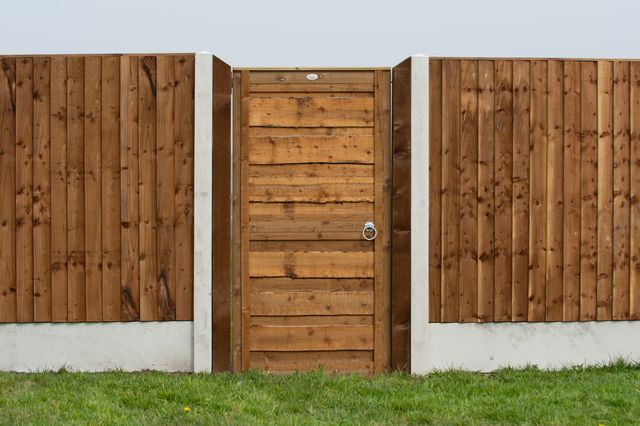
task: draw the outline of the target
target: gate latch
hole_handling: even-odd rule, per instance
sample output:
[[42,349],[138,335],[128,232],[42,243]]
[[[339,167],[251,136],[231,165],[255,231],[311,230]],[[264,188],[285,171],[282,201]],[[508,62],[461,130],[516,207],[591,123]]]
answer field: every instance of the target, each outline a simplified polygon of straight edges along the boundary
[[374,240],[377,236],[377,230],[374,223],[370,221],[365,223],[362,232],[364,239],[369,241]]

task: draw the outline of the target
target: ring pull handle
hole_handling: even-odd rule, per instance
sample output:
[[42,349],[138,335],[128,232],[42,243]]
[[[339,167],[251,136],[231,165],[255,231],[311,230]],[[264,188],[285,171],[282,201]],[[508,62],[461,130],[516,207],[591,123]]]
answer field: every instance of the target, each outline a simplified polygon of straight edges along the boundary
[[375,226],[374,222],[366,222],[363,227],[362,234],[364,239],[370,241],[374,240],[377,236],[377,230]]

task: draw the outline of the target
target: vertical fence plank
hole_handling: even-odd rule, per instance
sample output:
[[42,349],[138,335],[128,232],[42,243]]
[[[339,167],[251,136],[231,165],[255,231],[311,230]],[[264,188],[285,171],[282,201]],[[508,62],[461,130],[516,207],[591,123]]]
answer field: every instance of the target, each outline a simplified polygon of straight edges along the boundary
[[85,274],[86,296],[86,321],[102,321],[102,229],[101,216],[102,204],[101,183],[102,179],[101,168],[101,79],[101,57],[97,56],[85,57],[84,108],[84,158],[85,212]]
[[241,293],[242,319],[242,341],[243,341],[241,358],[242,370],[248,370],[250,363],[249,331],[250,327],[249,284],[249,192],[248,186],[249,166],[249,139],[250,135],[249,118],[249,102],[250,98],[249,83],[249,78],[250,72],[244,69],[241,73],[241,88],[240,93],[241,97],[240,138],[240,197],[241,201],[240,218],[240,233],[241,237],[240,246],[241,253],[240,257],[242,264],[241,276],[242,284]]
[[175,210],[176,214],[175,229],[176,295],[176,320],[191,320],[193,315],[193,178],[194,163],[193,161],[194,144],[193,128],[194,100],[194,55],[176,57],[175,122]]
[[138,79],[139,57],[123,56],[120,60],[120,96],[121,121],[120,132],[120,173],[121,203],[120,209],[121,221],[121,282],[120,286],[121,298],[121,320],[126,321],[134,321],[140,319],[139,254],[139,208],[138,191],[139,169],[138,159],[139,155],[138,113]]
[[513,61],[496,61],[495,73],[496,77],[495,120],[495,241],[495,321],[512,321],[512,225],[513,140]]
[[612,320],[612,268],[613,254],[612,250],[613,230],[613,140],[612,136],[613,126],[613,67],[610,61],[599,61],[597,82],[598,88],[598,158],[597,162],[598,168],[598,176],[597,191],[598,195],[597,260],[598,277],[597,286],[597,320]]
[[67,62],[66,57],[55,56],[51,58],[51,148],[51,284],[52,306],[52,322],[67,322],[68,301],[67,286],[67,82]]
[[158,319],[157,270],[157,225],[156,186],[157,142],[156,119],[157,70],[156,57],[150,56],[143,56],[140,61],[138,80],[139,84],[139,186],[139,239],[140,261],[140,319],[144,321],[153,321]]
[[[102,142],[101,158],[102,162],[102,209],[102,312],[104,321],[117,321],[121,320],[120,285],[121,280],[120,213],[120,199],[121,195],[120,172],[120,58],[116,56],[103,57],[102,64],[102,130],[101,134]],[[121,123],[127,123],[124,116]]]
[[564,139],[563,110],[563,61],[548,61],[548,95],[547,136],[546,215],[546,305],[546,321],[562,321],[563,307],[563,191],[563,151]]
[[629,234],[630,221],[629,212],[629,179],[630,175],[629,154],[630,99],[629,76],[629,62],[616,61],[613,66],[613,172],[613,245],[612,318],[616,320],[628,319],[629,315]]
[[460,263],[458,276],[459,288],[459,322],[476,322],[478,313],[477,286],[472,284],[477,282],[478,262],[477,264],[478,236],[477,197],[478,179],[478,70],[476,61],[461,61],[460,139],[460,209],[459,213],[460,229]]
[[546,193],[547,153],[547,61],[532,61],[531,70],[530,141],[531,145],[530,158],[530,182],[529,275],[529,308],[528,317],[529,321],[545,321],[546,263]]
[[581,62],[581,71],[581,175],[580,188],[581,194],[580,263],[580,320],[589,321],[596,319],[597,248],[597,156],[598,152],[597,89],[597,66],[595,62]]
[[580,313],[580,210],[580,191],[581,175],[580,171],[581,159],[581,85],[581,76],[580,63],[576,61],[566,61],[564,67],[564,119],[563,188],[564,209],[563,214],[563,246],[562,259],[563,307],[562,320],[567,321],[578,321]]
[[442,258],[442,241],[441,236],[442,220],[441,216],[442,210],[442,121],[443,114],[442,105],[442,60],[430,59],[429,68],[429,177],[430,184],[429,191],[429,277],[429,322],[441,322]]
[[630,263],[630,319],[636,320],[640,319],[640,62],[633,61],[630,65],[630,178],[630,252],[631,256]]
[[50,148],[50,86],[51,68],[50,57],[39,57],[34,59],[34,121],[33,125],[34,137],[33,180],[33,211],[34,291],[34,321],[39,322],[51,321],[51,310],[52,306],[51,293],[51,230],[50,171],[51,167]]
[[495,240],[494,236],[495,228],[495,203],[494,194],[495,172],[495,142],[494,138],[495,114],[495,70],[493,61],[479,61],[478,71],[479,75],[478,80],[479,93],[478,100],[478,145],[478,285],[478,321],[483,322],[491,322],[494,318]]
[[513,181],[513,216],[512,223],[513,231],[512,244],[513,248],[512,269],[512,321],[526,321],[528,317],[528,275],[529,253],[529,185],[530,97],[530,83],[531,69],[529,61],[514,61],[513,66]]
[[17,322],[33,322],[34,316],[33,282],[34,276],[33,265],[33,200],[32,196],[33,184],[33,58],[18,58],[16,66],[16,178],[15,192],[16,214],[16,272]]
[[444,60],[442,70],[443,101],[442,150],[442,216],[447,218],[442,227],[442,322],[458,322],[458,303],[459,237],[459,159],[460,79],[460,62],[456,60]]
[[232,223],[233,231],[233,281],[232,296],[233,300],[232,317],[233,328],[232,335],[232,363],[234,372],[242,371],[242,335],[243,331],[242,322],[242,273],[241,220],[241,150],[242,86],[242,73],[234,70],[233,75],[233,152],[233,219]]
[[175,212],[174,194],[175,188],[174,136],[175,128],[175,62],[173,56],[157,56],[157,209],[157,216],[158,220],[157,229],[158,267],[157,284],[159,319],[164,320],[175,320],[175,238],[174,234]]
[[16,98],[16,60],[12,58],[1,58],[0,63],[0,277],[0,322],[16,322],[16,236],[15,232],[16,212],[15,194],[16,152],[15,102]]

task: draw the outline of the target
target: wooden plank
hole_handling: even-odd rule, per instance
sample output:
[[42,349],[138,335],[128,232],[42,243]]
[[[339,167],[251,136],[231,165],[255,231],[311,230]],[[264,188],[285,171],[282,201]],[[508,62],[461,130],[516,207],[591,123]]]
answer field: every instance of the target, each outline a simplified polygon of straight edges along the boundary
[[292,93],[301,92],[305,93],[316,92],[339,92],[343,93],[364,92],[374,92],[374,87],[372,83],[315,83],[309,82],[307,83],[250,83],[249,87],[250,93],[278,93],[287,92]]
[[478,322],[493,322],[494,314],[495,260],[494,254],[495,248],[495,200],[494,196],[495,174],[495,136],[494,132],[495,122],[495,65],[493,61],[479,61],[478,68],[478,85],[479,89],[478,102],[478,193],[478,279]]
[[629,267],[630,221],[629,196],[630,188],[629,184],[630,172],[630,143],[629,139],[630,125],[630,115],[629,62],[615,61],[613,67],[613,224],[613,264],[612,287],[612,319],[617,320],[625,320],[629,318],[629,283],[630,274]]
[[234,372],[242,371],[242,360],[243,334],[245,326],[242,322],[242,291],[243,287],[242,274],[245,262],[242,258],[241,211],[241,163],[242,137],[241,133],[242,129],[241,119],[243,115],[241,110],[242,106],[242,84],[240,72],[233,72],[233,95],[232,100],[233,118],[233,146],[232,151],[233,155],[232,174],[233,195],[232,230],[233,247],[232,306],[232,367]]
[[101,187],[102,177],[101,144],[102,146],[101,133],[102,115],[101,106],[102,102],[101,81],[102,57],[85,57],[84,90],[84,150],[85,232],[85,274],[86,296],[86,321],[102,321],[102,225],[101,221],[102,199]]
[[358,252],[326,251],[308,252],[298,252],[278,251],[266,252],[252,251],[249,255],[249,276],[254,277],[329,278],[374,278],[374,252]]
[[[442,147],[443,127],[443,97],[442,74],[442,61],[430,59],[429,70],[429,204],[429,254],[429,322],[441,322],[442,300],[442,252],[443,248],[442,241],[442,168],[443,154]],[[407,234],[405,243],[408,250],[407,262],[410,262],[410,208],[403,207],[407,220],[405,227]],[[411,159],[410,152],[410,144],[403,153],[407,158],[406,173],[409,179],[405,190],[410,204],[410,163]],[[410,142],[410,122],[407,131]],[[394,277],[398,269],[394,267]],[[394,240],[394,253],[397,245]],[[410,106],[410,99],[405,101]],[[410,273],[406,279],[410,281]],[[396,113],[394,108],[394,121]],[[396,180],[394,174],[394,185]]]
[[158,315],[161,320],[175,320],[175,310],[176,285],[175,280],[175,236],[174,232],[175,216],[175,148],[174,144],[175,132],[175,58],[171,56],[158,56],[157,61],[157,176],[157,255],[158,267],[156,283],[158,302]]
[[581,159],[581,179],[580,183],[581,199],[581,223],[580,234],[581,238],[580,257],[580,320],[591,321],[596,319],[597,267],[597,163],[598,154],[597,105],[597,66],[595,62],[583,62],[581,66],[581,132],[582,136]]
[[478,70],[476,61],[461,61],[460,82],[461,96],[460,105],[460,132],[460,209],[459,213],[460,229],[460,262],[458,279],[459,283],[459,322],[476,322],[478,318],[478,217],[477,213],[478,201]]
[[374,156],[374,135],[348,134],[313,136],[304,135],[296,136],[251,136],[250,141],[250,164],[280,164],[303,163],[354,163],[373,164]]
[[[250,84],[302,84],[311,85],[320,83],[325,84],[367,84],[373,86],[374,82],[374,73],[370,71],[301,71],[286,70],[282,71],[251,71],[249,79]],[[316,74],[318,79],[310,80],[307,77],[310,73]]]
[[314,203],[251,203],[249,207],[250,235],[251,240],[305,240],[309,239],[328,240],[358,240],[362,238],[361,229],[362,225],[373,216],[373,203],[328,203],[324,204]]
[[279,127],[371,127],[374,122],[374,96],[356,97],[347,95],[339,97],[323,97],[298,95],[286,97],[250,97],[248,106],[251,111],[249,125],[254,126]]
[[547,207],[546,196],[547,154],[547,88],[547,61],[531,61],[531,73],[530,140],[530,197],[529,201],[530,209],[529,234],[529,288],[528,321],[545,321],[546,263],[546,211]]
[[597,231],[597,272],[598,270],[596,320],[612,320],[612,305],[613,219],[613,139],[612,135],[613,129],[613,63],[608,61],[599,61],[597,82],[598,90],[598,151],[597,202],[598,206]]
[[255,368],[276,373],[281,372],[310,371],[308,370],[321,369],[328,373],[344,373],[351,374],[355,373],[368,374],[373,374],[373,355],[371,351],[325,351],[303,352],[274,352],[256,351],[251,353],[251,365]]
[[375,372],[381,372],[389,370],[390,360],[390,324],[389,319],[391,284],[391,162],[390,126],[391,100],[391,76],[389,71],[376,70],[375,75],[375,205],[375,222],[378,228],[378,235],[374,241],[375,297],[375,313],[374,368]]
[[315,279],[303,278],[297,279],[286,277],[280,277],[278,278],[251,278],[249,281],[249,291],[264,291],[268,292],[283,291],[307,291],[336,292],[343,291],[352,292],[359,291],[372,292],[374,287],[374,279]]
[[67,156],[67,58],[56,56],[51,58],[51,97],[50,101],[51,117],[50,125],[51,147],[51,254],[51,286],[52,308],[52,322],[65,322],[67,318],[68,305],[67,284]]
[[0,282],[0,323],[17,321],[16,302],[16,210],[15,195],[16,173],[16,130],[15,126],[16,72],[16,58],[1,58],[0,63],[1,72],[0,77],[0,274],[3,278]]
[[526,321],[528,317],[528,286],[529,264],[529,160],[530,138],[530,87],[531,67],[529,61],[514,61],[513,66],[513,184],[512,192],[513,206],[512,233],[512,321]]
[[144,321],[159,320],[157,278],[158,274],[157,243],[157,204],[156,200],[157,174],[157,69],[156,57],[150,56],[140,57],[140,65],[138,69],[139,95],[138,113],[139,117],[139,237],[140,263],[140,319]]
[[511,321],[512,317],[512,217],[513,153],[513,61],[496,61],[495,69],[496,89],[495,102],[496,106],[495,117],[495,292],[494,317],[495,321]]
[[546,212],[546,238],[546,321],[561,321],[563,317],[563,196],[563,163],[564,143],[563,104],[564,78],[563,61],[548,61],[547,97],[548,101],[547,120],[547,137]]
[[193,191],[194,175],[194,103],[193,99],[194,89],[195,55],[189,55],[176,58],[175,116],[175,210],[176,214],[175,229],[175,259],[176,265],[175,284],[176,292],[175,303],[177,320],[193,320],[193,252],[194,248],[193,237],[193,205],[194,195]]
[[460,62],[455,60],[444,60],[442,66],[442,161],[442,217],[446,219],[442,224],[442,258],[441,289],[442,311],[441,318],[442,322],[457,322],[459,317],[458,312],[458,306],[459,282],[458,278],[459,264],[459,175],[459,163],[460,143],[459,139],[460,119]]
[[33,106],[33,58],[19,58],[16,64],[16,146],[15,150],[16,166],[15,196],[16,210],[16,268],[17,322],[34,322],[34,302],[33,291],[34,285],[33,220]]
[[102,197],[102,305],[103,321],[120,321],[122,312],[120,287],[121,279],[121,227],[120,212],[121,206],[120,153],[120,58],[113,56],[103,57],[102,64],[102,127],[101,132],[102,144],[101,148],[102,172],[101,192]]
[[51,161],[50,137],[51,97],[51,63],[49,57],[38,57],[34,59],[33,70],[33,106],[33,226],[34,280],[34,321],[39,322],[48,322],[52,320],[51,277]]
[[139,57],[122,56],[120,67],[120,104],[122,124],[120,128],[120,163],[121,171],[120,176],[121,200],[120,212],[121,216],[121,319],[125,321],[134,321],[140,319],[139,254],[139,207],[138,192],[139,170],[139,141],[138,126],[139,122],[138,101],[138,75]]
[[580,63],[576,61],[565,61],[564,66],[564,149],[563,156],[564,182],[563,243],[563,313],[562,317],[564,321],[578,321],[580,316],[580,284],[581,218],[581,175],[579,166],[581,162],[581,75]]
[[629,318],[633,320],[640,320],[640,255],[638,254],[640,249],[640,62],[635,61],[630,63],[630,251],[631,255],[630,264],[630,313]]
[[374,326],[345,326],[341,325],[319,326],[271,326],[251,325],[250,332],[251,337],[249,344],[251,351],[307,351],[330,350],[372,350],[374,345]]
[[287,315],[285,316],[251,316],[250,321],[250,325],[267,326],[315,326],[320,325],[324,326],[333,325],[368,325],[373,326],[374,322],[374,315],[323,315],[301,316],[295,316]]
[[241,271],[241,325],[242,329],[241,362],[240,368],[246,371],[250,365],[250,336],[249,319],[250,315],[249,294],[250,261],[249,252],[249,202],[248,191],[249,155],[250,148],[249,143],[250,97],[248,85],[250,76],[249,71],[242,71],[240,78],[240,119],[239,126],[234,128],[240,129],[240,211],[240,224],[240,257],[242,264]]
[[258,291],[252,291],[250,294],[251,314],[267,316],[294,315],[374,315],[374,293],[370,291],[358,291],[354,292],[340,291],[298,291],[294,291],[276,291],[272,292]]
[[213,285],[213,339],[215,343],[213,359],[213,371],[228,371],[231,367],[231,291],[230,287],[231,277],[231,210],[231,196],[230,192],[231,184],[231,67],[214,56],[213,63],[213,131],[216,137],[213,149],[214,163],[214,193],[213,232],[215,236],[213,259],[214,274]]

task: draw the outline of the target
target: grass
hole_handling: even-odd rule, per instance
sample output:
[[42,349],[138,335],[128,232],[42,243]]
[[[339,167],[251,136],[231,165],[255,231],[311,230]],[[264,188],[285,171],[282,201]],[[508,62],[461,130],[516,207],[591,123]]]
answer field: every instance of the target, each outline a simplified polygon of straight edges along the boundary
[[596,368],[573,368],[552,372],[531,368],[520,370],[504,369],[491,374],[482,374],[453,371],[435,373],[427,377],[413,377],[403,374],[391,374],[374,377],[346,376],[329,376],[320,371],[283,376],[252,372],[241,374],[194,375],[147,372],[134,374],[118,372],[89,374],[68,372],[23,374],[0,373],[0,424],[183,424],[411,424],[466,425],[470,424],[597,425],[639,424],[640,420],[640,366],[618,362],[608,366]]

